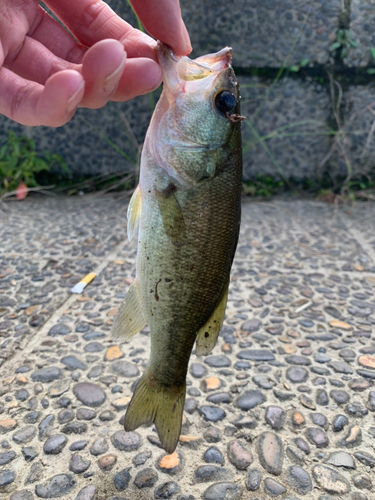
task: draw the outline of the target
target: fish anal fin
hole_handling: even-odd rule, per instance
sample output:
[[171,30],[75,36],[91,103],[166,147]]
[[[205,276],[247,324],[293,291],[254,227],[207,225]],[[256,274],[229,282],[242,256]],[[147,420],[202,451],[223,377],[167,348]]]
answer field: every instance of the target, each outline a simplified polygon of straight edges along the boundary
[[198,332],[196,340],[196,356],[208,355],[213,349],[215,345],[224,320],[226,306],[228,294],[229,282],[225,287],[225,288],[213,312],[210,317]]
[[176,189],[173,184],[170,184],[165,190],[161,191],[155,189],[155,192],[164,228],[168,237],[174,244],[178,244],[181,240],[186,231],[186,228],[182,212],[175,193]]
[[134,336],[148,323],[144,313],[140,297],[139,289],[137,280],[135,280],[130,287],[127,293],[124,301],[120,306],[114,321],[112,328],[112,338],[124,341],[129,341]]
[[163,448],[169,455],[175,451],[181,431],[182,417],[185,399],[186,389],[186,385],[179,387],[166,387],[155,382],[151,376],[146,372],[140,379],[135,389],[132,399],[129,404],[125,417],[124,424],[125,431],[132,431],[144,424],[155,423],[156,429]]
[[138,185],[132,196],[128,206],[127,217],[128,221],[127,226],[127,234],[130,242],[138,228],[140,215],[141,215],[141,194],[139,185]]

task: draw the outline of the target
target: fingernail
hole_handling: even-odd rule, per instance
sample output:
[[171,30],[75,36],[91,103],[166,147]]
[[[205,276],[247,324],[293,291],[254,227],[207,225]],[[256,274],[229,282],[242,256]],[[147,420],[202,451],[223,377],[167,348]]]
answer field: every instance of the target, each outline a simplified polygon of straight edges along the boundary
[[66,110],[67,114],[71,113],[76,109],[84,94],[85,83],[86,82],[82,81],[78,88],[71,98],[68,101]]
[[184,23],[182,23],[182,38],[184,39],[185,45],[185,49],[186,55],[189,55],[192,51],[192,49],[189,35],[186,27]]
[[126,63],[127,55],[128,54],[124,53],[123,58],[119,66],[118,67],[112,74],[107,77],[104,83],[104,92],[108,94],[114,92],[117,87],[122,73]]

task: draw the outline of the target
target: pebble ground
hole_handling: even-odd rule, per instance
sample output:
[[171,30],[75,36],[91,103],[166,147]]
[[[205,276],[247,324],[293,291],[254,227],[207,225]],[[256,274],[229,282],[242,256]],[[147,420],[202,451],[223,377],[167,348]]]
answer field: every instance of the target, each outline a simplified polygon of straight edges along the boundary
[[[176,452],[166,456],[151,425],[126,434],[121,424],[137,378],[145,368],[149,355],[149,333],[147,327],[128,344],[116,344],[110,337],[110,329],[118,307],[134,277],[136,248],[126,241],[126,202],[109,197],[31,200],[12,205],[0,214],[0,500],[28,500],[51,497],[66,500],[141,500],[145,499],[202,500],[273,499],[374,500],[375,442],[375,204],[358,203],[351,207],[337,207],[309,201],[277,199],[267,202],[244,202],[241,236],[233,269],[226,320],[216,347],[207,358],[191,357],[182,433]],[[91,270],[98,276],[80,295],[71,295],[70,288]]]

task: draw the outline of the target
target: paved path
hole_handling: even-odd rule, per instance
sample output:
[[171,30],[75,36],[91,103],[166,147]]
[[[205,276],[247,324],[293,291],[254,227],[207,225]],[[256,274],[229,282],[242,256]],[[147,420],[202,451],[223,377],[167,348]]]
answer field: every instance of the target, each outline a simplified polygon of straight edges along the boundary
[[[375,204],[356,204],[352,210],[306,201],[244,202],[241,237],[233,270],[226,321],[213,354],[203,359],[192,355],[188,378],[188,390],[181,440],[176,453],[166,457],[152,426],[125,434],[121,422],[135,382],[146,365],[149,354],[149,337],[147,327],[128,344],[117,345],[110,339],[110,327],[117,309],[134,277],[136,248],[126,241],[126,203],[107,198],[46,199],[13,204],[11,214],[0,213],[0,500],[26,500],[42,498],[60,498],[64,500],[221,499],[332,499],[369,500],[375,497],[375,340]],[[91,270],[99,276],[79,295],[70,295],[70,287]]]

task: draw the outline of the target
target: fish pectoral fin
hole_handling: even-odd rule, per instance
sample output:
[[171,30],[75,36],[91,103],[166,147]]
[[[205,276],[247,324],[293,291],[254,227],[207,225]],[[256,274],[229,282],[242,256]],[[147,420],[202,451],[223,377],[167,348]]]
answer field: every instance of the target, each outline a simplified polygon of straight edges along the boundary
[[164,228],[169,239],[175,244],[177,244],[181,241],[182,237],[186,232],[186,228],[181,208],[176,197],[174,185],[170,184],[164,191],[155,190],[156,197],[161,215]]
[[136,430],[140,425],[154,423],[162,446],[165,451],[170,454],[174,452],[177,445],[181,430],[182,418],[186,392],[186,385],[179,387],[166,387],[156,383],[146,372],[140,379],[136,387],[125,416],[124,427],[127,432]]
[[138,229],[139,224],[139,220],[141,213],[141,196],[140,189],[139,185],[138,185],[132,196],[128,206],[127,217],[128,221],[127,226],[127,230],[128,240],[131,241],[131,240]]
[[211,352],[215,345],[224,320],[226,306],[227,302],[229,282],[225,287],[223,292],[213,312],[210,317],[198,332],[196,340],[196,356],[208,355]]
[[138,284],[137,280],[135,280],[130,287],[124,301],[120,306],[114,321],[112,328],[112,338],[122,340],[129,341],[134,336],[147,324],[147,320],[145,316],[141,302]]

